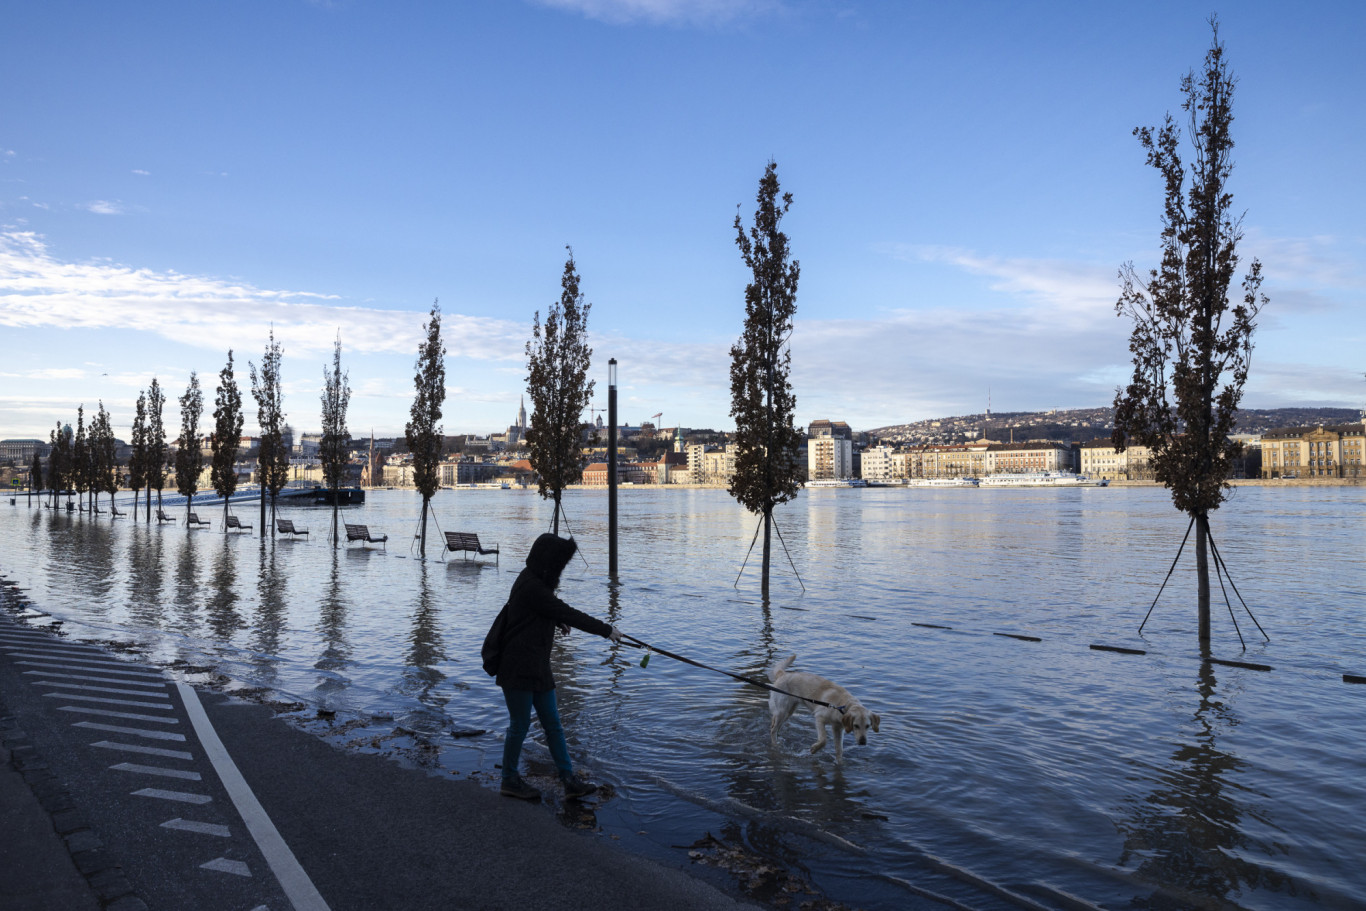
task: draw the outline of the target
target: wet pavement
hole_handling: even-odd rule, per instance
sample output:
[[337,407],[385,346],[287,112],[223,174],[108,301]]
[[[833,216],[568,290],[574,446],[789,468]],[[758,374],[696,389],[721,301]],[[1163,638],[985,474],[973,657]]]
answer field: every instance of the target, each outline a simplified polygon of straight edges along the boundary
[[506,799],[470,780],[456,781],[401,767],[384,758],[342,751],[281,721],[270,708],[187,686],[127,655],[66,639],[0,612],[0,803],[6,835],[0,855],[0,904],[7,908],[224,909],[527,908],[556,909],[662,907],[733,909],[750,906],[685,872],[627,853],[596,836],[568,830],[543,807]]

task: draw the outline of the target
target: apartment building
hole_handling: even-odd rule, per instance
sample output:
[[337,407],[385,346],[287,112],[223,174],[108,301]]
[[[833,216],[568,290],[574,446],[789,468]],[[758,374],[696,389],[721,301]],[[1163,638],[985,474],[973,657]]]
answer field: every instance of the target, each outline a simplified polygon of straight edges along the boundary
[[1112,480],[1152,480],[1153,476],[1150,461],[1151,453],[1148,447],[1132,443],[1122,453],[1115,449],[1112,440],[1107,437],[1092,440],[1082,445],[1080,451],[1081,473],[1097,478]]
[[808,463],[808,480],[841,480],[851,478],[854,472],[853,433],[847,423],[818,420],[809,425],[807,445]]
[[1306,427],[1277,429],[1263,434],[1261,440],[1261,478],[1366,478],[1366,466],[1362,463],[1366,455],[1366,434],[1363,423],[1310,428]]

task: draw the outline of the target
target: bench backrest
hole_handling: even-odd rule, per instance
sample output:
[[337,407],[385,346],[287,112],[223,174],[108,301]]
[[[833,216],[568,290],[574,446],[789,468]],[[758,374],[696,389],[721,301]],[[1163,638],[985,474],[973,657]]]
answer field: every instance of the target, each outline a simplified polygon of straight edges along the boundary
[[238,517],[234,516],[228,516],[226,521],[227,527],[241,527]]
[[445,535],[447,543],[447,548],[451,550],[460,550],[473,548],[477,549],[479,545],[477,534],[461,532],[446,532]]
[[344,523],[345,525],[348,540],[363,539],[369,538],[368,526],[362,525]]
[[282,519],[276,519],[277,531],[285,533],[293,533],[294,531],[292,520]]

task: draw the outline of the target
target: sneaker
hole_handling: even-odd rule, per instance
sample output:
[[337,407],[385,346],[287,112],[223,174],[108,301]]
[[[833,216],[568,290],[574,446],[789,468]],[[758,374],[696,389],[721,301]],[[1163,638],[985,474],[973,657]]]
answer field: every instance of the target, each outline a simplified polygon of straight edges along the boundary
[[598,790],[598,785],[572,776],[563,778],[565,795],[567,799],[575,800],[592,794]]
[[501,795],[527,800],[538,800],[542,797],[540,791],[528,784],[519,777],[503,779],[500,790]]

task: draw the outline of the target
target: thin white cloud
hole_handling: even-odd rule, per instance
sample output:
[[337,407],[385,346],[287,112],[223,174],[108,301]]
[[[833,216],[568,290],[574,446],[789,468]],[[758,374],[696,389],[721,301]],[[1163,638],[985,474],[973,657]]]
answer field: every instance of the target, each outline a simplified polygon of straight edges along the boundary
[[[245,282],[141,269],[103,261],[70,264],[56,259],[36,232],[0,231],[0,325],[18,328],[113,329],[143,332],[187,345],[220,351],[226,348],[256,351],[272,328],[290,356],[329,351],[339,330],[345,352],[413,354],[419,343],[427,310],[405,312],[342,305],[333,294],[262,289]],[[521,322],[443,313],[443,327],[450,356],[486,361],[522,358],[526,327]]]
[[101,200],[96,200],[82,206],[88,211],[95,214],[108,215],[117,215],[123,213],[123,208],[121,203],[115,201]]
[[780,0],[534,0],[538,5],[578,13],[592,19],[612,24],[630,24],[639,22],[649,24],[720,24],[769,12],[781,8]]
[[150,172],[146,170],[142,169],[133,169],[132,172],[133,174],[141,176],[150,176]]
[[78,368],[42,368],[21,372],[0,372],[0,377],[16,379],[43,380],[66,379],[84,379],[87,375],[85,370]]
[[888,250],[900,259],[952,265],[970,273],[989,277],[991,290],[1021,296],[1031,303],[1047,305],[1068,318],[1112,318],[1114,304],[1119,294],[1118,267],[1056,260],[996,257],[958,248],[927,245],[892,245]]

